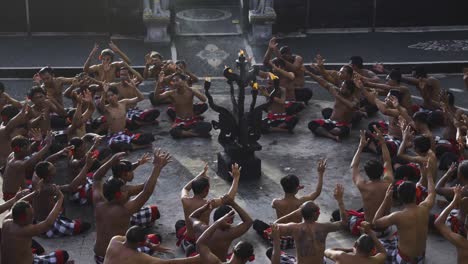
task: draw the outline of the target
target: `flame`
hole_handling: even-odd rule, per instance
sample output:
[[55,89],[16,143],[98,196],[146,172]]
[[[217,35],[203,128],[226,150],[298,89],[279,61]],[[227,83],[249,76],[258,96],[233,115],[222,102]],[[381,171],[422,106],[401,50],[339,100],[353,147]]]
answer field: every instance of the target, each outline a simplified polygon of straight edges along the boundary
[[239,53],[239,56],[244,56],[244,51],[241,49]]
[[211,82],[211,78],[210,77],[206,77],[205,80],[205,82]]
[[259,87],[257,82],[253,82],[251,85],[254,90],[258,90]]
[[228,69],[229,74],[230,73],[233,73],[232,69]]
[[280,78],[274,74],[270,72],[267,74],[269,74],[269,78],[272,80],[275,80]]

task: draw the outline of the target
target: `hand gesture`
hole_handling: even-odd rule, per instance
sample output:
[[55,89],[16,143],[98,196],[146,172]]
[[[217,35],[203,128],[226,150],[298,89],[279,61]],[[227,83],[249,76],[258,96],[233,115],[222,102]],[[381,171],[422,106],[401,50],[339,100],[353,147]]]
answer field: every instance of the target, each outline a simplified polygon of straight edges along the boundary
[[398,127],[402,130],[400,131],[404,131],[408,124],[407,123],[406,119],[404,119],[404,117],[400,115],[398,118]]
[[208,177],[207,174],[207,170],[208,172],[209,167],[207,162],[204,163],[204,167],[203,171],[199,174],[199,177]]
[[29,131],[29,135],[32,140],[35,141],[42,141],[43,137],[42,136],[41,130],[38,128],[31,128]]
[[394,108],[398,108],[399,106],[398,98],[392,95],[392,96],[389,97],[389,100],[391,104]]
[[141,165],[148,163],[151,159],[150,154],[148,153],[144,153],[138,160],[138,164]]
[[317,66],[322,67],[323,67],[325,60],[320,54],[317,54],[315,58],[316,64]]
[[115,43],[112,42],[114,41],[110,41],[109,44],[109,46],[111,49],[112,50],[115,52],[117,52],[119,49]]
[[100,46],[96,43],[95,42],[93,49],[92,50],[92,54],[94,54],[98,51],[99,47]]
[[394,198],[393,197],[393,191],[394,185],[392,184],[391,183],[387,189],[385,198],[388,199]]
[[460,185],[456,185],[456,186],[452,188],[454,193],[453,204],[454,202],[455,206],[458,206],[460,203],[462,196],[463,187]]
[[371,224],[369,223],[370,222],[365,221],[361,222],[361,223],[359,228],[361,232],[361,233],[366,234],[370,234],[368,233],[372,232]]
[[97,159],[98,158],[94,156],[92,152],[88,152],[87,151],[86,156],[85,166],[89,168],[94,164]]
[[102,86],[104,93],[106,93],[110,87],[110,84],[108,82],[104,82],[103,81]]
[[447,169],[447,174],[451,174],[456,171],[457,167],[457,163],[455,162],[453,162],[450,166],[448,170]]
[[47,131],[46,137],[45,137],[44,141],[46,146],[51,146],[54,138],[52,132],[53,131]]
[[226,205],[231,205],[235,203],[233,202],[235,202],[233,198],[226,194],[222,196],[221,199],[222,203]]
[[279,226],[275,223],[274,222],[271,226],[271,232],[270,237],[274,239],[272,240],[278,240],[276,241],[280,240],[280,235]]
[[272,50],[276,49],[278,47],[278,43],[276,41],[276,37],[274,37],[270,39],[269,43],[268,48]]
[[231,176],[233,179],[237,179],[240,178],[240,172],[242,168],[243,167],[238,167],[240,166],[236,163],[235,163],[233,164],[232,164],[231,168],[231,172],[229,172]]
[[403,140],[407,142],[411,141],[411,140],[413,137],[414,133],[411,128],[410,126],[406,126],[406,127],[403,132]]
[[158,83],[162,84],[164,82],[165,76],[164,71],[161,71],[159,74],[158,79]]
[[145,65],[151,65],[152,63],[152,59],[149,53],[147,54],[146,54],[144,58],[145,60]]
[[28,114],[30,108],[29,103],[29,99],[26,97],[22,106],[21,112],[25,114]]
[[17,201],[24,197],[30,193],[30,190],[28,189],[23,189],[22,191],[20,187],[19,190],[14,197],[14,200]]
[[42,80],[39,74],[40,73],[36,73],[33,77],[33,82],[37,84],[40,84]]
[[62,201],[63,201],[64,196],[62,192],[58,186],[54,184],[53,187],[54,190],[53,190],[57,197],[57,202]]
[[360,136],[359,149],[361,149],[361,150],[365,148],[368,144],[370,139],[369,140],[366,136],[366,134],[365,130],[360,130]]
[[73,151],[75,146],[73,145],[69,145],[71,146],[68,146],[64,148],[61,150],[61,154],[62,156],[66,156],[71,157],[72,155],[72,151]]
[[377,64],[373,65],[373,70],[376,72],[380,73],[384,73],[385,71],[384,65],[380,63],[375,63]]
[[82,101],[89,104],[90,103],[92,103],[92,93],[87,89],[85,89],[82,94]]
[[323,175],[326,169],[327,163],[327,159],[320,159],[317,164],[317,170],[319,175]]
[[384,142],[385,140],[383,134],[378,128],[375,124],[373,127],[375,132],[374,133],[375,137],[381,142]]
[[339,184],[337,184],[334,190],[334,196],[335,200],[339,201],[337,202],[341,202],[343,201],[344,189],[343,185]]
[[162,153],[161,149],[158,149],[154,151],[153,159],[153,163],[155,167],[163,168],[165,166],[170,162],[171,162],[171,157],[169,153],[163,152]]
[[127,154],[124,152],[120,152],[115,154],[112,156],[113,163],[116,164]]
[[228,224],[232,223],[234,218],[235,212],[236,211],[232,210],[230,212],[225,215],[221,218],[216,221],[219,222],[224,222],[222,223]]

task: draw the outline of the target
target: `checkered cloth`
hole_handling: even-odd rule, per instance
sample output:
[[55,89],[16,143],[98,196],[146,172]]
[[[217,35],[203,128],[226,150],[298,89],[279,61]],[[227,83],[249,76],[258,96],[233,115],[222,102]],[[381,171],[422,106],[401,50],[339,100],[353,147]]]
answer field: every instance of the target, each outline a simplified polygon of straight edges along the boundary
[[[291,249],[295,248],[295,244],[294,239],[292,236],[281,236],[280,239],[280,248],[283,250]],[[268,240],[269,240],[270,243],[273,244],[273,241],[270,235],[271,235],[271,228],[272,227],[268,228],[264,231],[264,238]]]
[[59,250],[46,255],[34,255],[33,258],[33,264],[64,264],[66,260],[65,259],[65,255],[66,251]]
[[445,224],[452,230],[452,232],[456,233],[464,237],[466,237],[467,230],[465,230],[464,224],[463,220],[460,220],[460,210],[458,209],[453,209],[450,213],[446,220]]
[[72,220],[67,218],[62,215],[59,215],[51,229],[44,234],[49,238],[52,238],[66,236],[70,236],[76,234],[80,231],[81,221],[77,220]]
[[401,252],[399,251],[398,244],[398,237],[399,236],[395,235],[393,237],[388,239],[382,240],[383,239],[380,240],[387,252],[387,258],[385,262],[387,264],[423,264],[425,260],[425,256],[420,256],[414,259],[409,259],[409,257],[402,256]]
[[152,227],[155,221],[156,220],[160,218],[160,214],[157,206],[153,205],[151,206],[146,206],[140,209],[140,211],[132,215],[130,222],[131,226],[136,225],[143,227]]
[[296,257],[295,257],[284,252],[281,252],[280,259],[280,264],[293,264],[297,263]]
[[94,259],[96,264],[103,264],[104,262],[104,257],[96,255],[95,254]]
[[125,143],[130,144],[134,136],[133,134],[129,134],[125,131],[120,131],[120,132],[110,135],[108,140],[108,144],[109,146],[113,144],[121,143]]
[[[161,242],[160,236],[155,234],[150,234],[146,236],[146,241],[153,244],[160,244]],[[143,253],[150,255],[153,255],[154,251],[152,249],[145,245],[137,248],[137,251]]]
[[92,200],[92,193],[93,177],[94,173],[90,172],[92,173],[88,173],[86,180],[86,182],[84,185],[80,185],[77,190],[70,195],[70,200],[74,202],[79,202],[80,205],[84,205],[90,203]]
[[141,110],[137,107],[133,107],[135,108],[131,108],[127,110],[126,117],[127,119],[132,120],[135,118],[139,118],[144,111],[145,110]]

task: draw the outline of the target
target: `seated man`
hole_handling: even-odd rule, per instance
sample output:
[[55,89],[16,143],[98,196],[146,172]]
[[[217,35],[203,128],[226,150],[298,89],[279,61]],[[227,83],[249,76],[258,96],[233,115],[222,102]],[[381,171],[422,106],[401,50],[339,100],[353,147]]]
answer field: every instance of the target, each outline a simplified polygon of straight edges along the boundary
[[151,52],[145,55],[145,68],[143,74],[143,78],[146,80],[150,78],[152,78],[157,79],[162,69],[163,63],[163,59],[162,55],[158,52],[154,51],[151,51]]
[[354,94],[356,87],[355,83],[352,81],[344,81],[339,88],[328,82],[322,78],[310,72],[306,71],[306,73],[316,81],[324,88],[330,92],[335,99],[335,102],[332,113],[329,119],[321,119],[313,120],[309,123],[308,127],[315,135],[329,138],[339,142],[345,136],[349,135],[354,112],[358,109],[358,103],[353,94]]
[[294,128],[298,122],[298,118],[293,115],[288,115],[286,112],[285,102],[285,98],[286,90],[280,87],[274,90],[271,95],[264,87],[260,87],[260,93],[273,102],[270,106],[267,117],[262,120],[262,133],[275,132],[287,132],[292,133]]
[[[99,47],[96,43],[93,49],[90,54],[85,63],[83,71],[91,75],[95,75],[95,77],[98,81],[110,83],[115,81],[117,78],[117,73],[119,68],[127,65],[132,63],[125,53],[123,53],[112,41],[108,44],[111,49],[103,49],[98,59],[101,60],[101,64],[94,65],[90,65],[92,59],[95,55],[99,48]],[[115,53],[117,53],[122,59],[122,61],[114,61]]]
[[[455,232],[445,225],[447,218],[451,212],[458,205],[462,204],[462,186],[456,186],[453,190],[454,194],[454,198],[450,204],[444,209],[435,222],[435,226],[444,237],[457,248],[457,263],[460,264],[467,263],[468,255],[468,235],[463,236]],[[468,216],[465,216],[464,223],[465,229],[468,230]],[[468,202],[468,201],[465,201],[465,206]]]
[[[206,264],[220,264],[224,263],[231,264],[244,264],[249,261],[253,261],[254,257],[254,250],[253,245],[247,242],[238,242],[234,248],[232,256],[228,259],[224,256],[221,257],[217,255],[212,245],[214,241],[225,243],[222,237],[216,237],[217,232],[222,229],[226,226],[230,226],[234,219],[235,211],[231,209],[224,215],[217,220],[202,233],[196,243],[197,247],[197,252],[199,252],[201,263]],[[230,245],[232,241],[229,241],[229,245]]]
[[[105,110],[104,115],[108,128],[108,133],[109,137],[108,144],[111,149],[115,152],[121,151],[125,151],[149,146],[154,140],[154,136],[148,133],[142,134],[134,134],[125,130],[127,109],[129,105],[133,105],[142,100],[142,97],[136,97],[129,99],[118,100],[118,95],[119,93],[117,88],[113,86],[106,86],[101,103],[102,108]],[[109,104],[104,106],[103,102],[107,100]]]
[[2,230],[1,257],[2,263],[20,263],[22,264],[37,263],[63,264],[68,263],[69,255],[66,251],[58,250],[47,255],[38,255],[31,253],[32,237],[41,235],[51,228],[59,215],[63,204],[63,195],[59,189],[56,189],[57,199],[53,208],[45,220],[33,225],[33,217],[34,213],[30,203],[23,201],[19,201],[13,206],[11,214],[6,217],[3,221]]
[[3,176],[2,190],[3,192],[3,199],[6,201],[14,197],[20,188],[27,188],[30,182],[27,182],[28,176],[28,172],[32,171],[34,167],[48,152],[52,143],[52,137],[49,133],[45,140],[45,144],[40,151],[30,154],[29,140],[21,136],[17,136],[11,140],[11,148],[13,151],[9,156],[6,162],[5,170]]
[[385,215],[389,207],[391,207],[393,198],[393,186],[388,187],[385,198],[380,207],[377,211],[373,221],[374,228],[383,229],[396,224],[397,230],[397,234],[394,239],[383,241],[387,251],[388,259],[392,263],[411,263],[422,264],[425,260],[426,243],[429,225],[429,217],[430,211],[434,204],[435,199],[434,172],[432,169],[434,162],[429,159],[427,163],[423,168],[422,174],[426,176],[428,183],[428,196],[418,206],[416,202],[416,195],[417,191],[414,183],[406,181],[399,185],[397,189],[398,200],[403,203],[403,210],[395,212]]
[[203,102],[206,102],[207,98],[201,92],[196,89],[188,87],[186,80],[186,76],[181,74],[174,74],[172,79],[174,90],[167,91],[162,93],[156,92],[156,99],[163,99],[168,98],[173,103],[176,114],[176,118],[171,130],[170,133],[173,138],[200,137],[210,137],[211,125],[210,123],[201,121],[203,117],[195,115],[193,107],[193,100],[194,96]]
[[[354,236],[360,235],[360,229],[362,221],[372,222],[375,214],[385,197],[386,190],[393,182],[393,172],[391,159],[382,134],[377,130],[377,137],[382,147],[382,155],[384,163],[383,166],[380,161],[374,160],[367,161],[364,168],[369,180],[365,179],[361,176],[359,165],[360,165],[361,153],[366,144],[365,132],[361,131],[361,137],[359,146],[353,159],[351,164],[352,178],[353,182],[360,192],[363,205],[362,209],[356,211],[352,210],[347,210],[349,229]],[[375,230],[379,232],[378,236],[380,237],[386,234],[385,230]],[[333,215],[335,219],[339,216],[339,212],[335,211]],[[387,208],[385,214],[389,214],[391,208]]]
[[[124,182],[120,179],[112,178],[108,180],[103,184],[102,181],[107,171],[112,165],[117,163],[125,153],[120,153],[116,154],[100,168],[96,172],[94,176],[93,189],[93,202],[96,221],[96,239],[94,247],[95,259],[95,263],[100,264],[104,262],[106,250],[113,236],[125,234],[131,222],[132,215],[140,211],[143,206],[152,195],[161,171],[170,161],[170,155],[166,153],[154,150],[153,171],[146,181],[142,191],[133,199],[129,199],[127,190]],[[151,239],[156,245],[159,239],[157,235],[153,235],[147,239]],[[150,254],[153,253],[152,249],[142,246],[141,250]]]
[[[326,160],[323,159],[319,160],[317,165],[318,179],[317,185],[315,190],[309,194],[301,197],[296,197],[298,191],[304,188],[304,186],[300,185],[299,178],[295,175],[288,175],[282,178],[280,182],[281,185],[285,194],[283,198],[277,198],[272,201],[272,208],[274,208],[276,213],[277,219],[279,219],[291,213],[299,208],[304,203],[308,201],[313,201],[318,198],[321,193],[323,184],[323,178],[326,167]],[[271,242],[271,236],[270,238],[271,229],[269,225],[259,220],[255,220],[253,227],[259,235]],[[281,249],[285,249],[294,248],[294,239],[290,236],[283,236],[281,239]],[[300,215],[297,215],[290,219],[290,222],[300,223],[302,219]]]
[[29,108],[27,100],[22,107],[20,111],[16,108],[11,105],[7,105],[0,111],[2,120],[2,122],[0,125],[0,145],[2,146],[0,149],[0,171],[3,175],[4,167],[8,157],[12,151],[11,148],[10,143],[12,139],[15,135],[14,134],[19,126],[26,123],[27,119],[26,115]]
[[[324,255],[326,239],[328,233],[337,231],[346,228],[347,224],[347,219],[343,201],[343,196],[344,188],[338,184],[335,189],[334,196],[339,205],[341,217],[341,221],[333,223],[320,223],[316,222],[320,214],[320,209],[314,202],[310,201],[302,204],[300,208],[274,222],[279,224],[278,225],[280,235],[293,236],[296,246],[296,250],[297,264],[322,263],[324,262]],[[299,223],[295,223],[287,220],[302,215],[303,221]]]
[[[190,216],[193,212],[206,204],[210,188],[210,181],[207,175],[208,168],[208,164],[205,164],[204,170],[200,174],[185,185],[181,192],[181,200],[184,212],[184,220],[178,220],[175,225],[176,231],[176,236],[178,240],[177,245],[181,247],[185,252],[187,257],[194,253],[195,249],[195,243],[197,238],[195,234]],[[234,199],[237,192],[240,176],[240,169],[237,164],[233,164],[231,168],[232,172],[231,173],[233,180],[227,195],[233,199]],[[208,225],[211,212],[211,210],[204,212],[199,218],[200,221]],[[221,198],[216,198],[211,200],[211,205],[212,209],[216,209],[223,204]],[[193,196],[190,196],[190,191],[193,191]]]
[[60,123],[60,128],[66,126],[65,118],[67,114],[63,107],[58,107],[50,100],[46,98],[46,93],[44,89],[38,86],[36,86],[31,88],[28,94],[28,98],[30,99],[33,104],[28,112],[29,125],[28,127],[41,129],[43,133],[45,133],[50,130],[51,130],[53,119],[55,119],[56,123]]
[[[226,194],[222,199],[223,205],[216,209],[213,215],[213,221],[216,222],[224,216],[234,210],[238,213],[242,221],[237,226],[233,226],[233,215],[229,217],[227,222],[221,221],[219,228],[215,229],[214,233],[206,243],[206,244],[218,259],[226,260],[230,259],[231,254],[228,251],[232,242],[246,233],[252,225],[253,221],[247,212],[243,208],[238,205],[236,201]],[[203,232],[209,228],[209,224],[204,222],[201,218],[207,211],[211,211],[214,205],[213,201],[209,201],[204,205],[192,213],[189,218],[192,223],[195,235],[198,239],[202,234]]]
[[[106,251],[106,256],[104,260],[104,264],[132,264],[136,263],[143,264],[195,264],[199,263],[200,256],[195,257],[178,259],[173,259],[167,260],[153,257],[139,251],[139,247],[143,244],[148,244],[152,243],[147,241],[147,237],[144,228],[135,226],[133,226],[127,230],[125,236],[115,236],[112,238]],[[157,251],[165,252],[169,249],[163,247],[158,244],[151,244],[153,250]]]
[[[362,222],[360,227],[360,231],[364,234],[359,237],[356,241],[353,248],[349,249],[337,248],[329,249],[325,250],[324,254],[328,258],[332,260],[337,264],[353,264],[357,263],[362,264],[384,264],[387,256],[385,249],[368,222]],[[374,252],[377,251],[377,254]]]
[[290,99],[287,95],[287,100],[290,101],[290,100],[307,103],[312,98],[313,94],[311,89],[305,87],[305,80],[304,76],[305,74],[303,62],[303,58],[301,56],[293,54],[290,47],[286,46],[279,48],[277,43],[276,38],[272,38],[269,43],[267,51],[264,57],[264,65],[268,65],[269,61],[270,61],[273,54],[275,55],[277,60],[282,61],[284,65],[284,70],[293,73],[294,77],[291,83],[294,93],[294,97]]

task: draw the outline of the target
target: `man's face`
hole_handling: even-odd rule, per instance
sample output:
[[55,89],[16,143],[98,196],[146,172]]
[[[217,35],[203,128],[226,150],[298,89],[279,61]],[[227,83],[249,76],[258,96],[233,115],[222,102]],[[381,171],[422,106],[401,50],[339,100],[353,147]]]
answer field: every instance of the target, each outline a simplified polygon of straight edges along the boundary
[[185,84],[185,81],[179,76],[174,76],[172,79],[172,84],[175,89],[180,89],[184,88]]
[[47,85],[52,83],[53,77],[50,73],[44,73],[40,74],[40,77],[43,82]]
[[40,92],[35,93],[32,97],[31,100],[35,105],[42,105],[44,103],[45,99],[46,99],[44,94]]
[[294,58],[291,52],[287,52],[283,54],[282,53],[282,58],[287,61],[292,63],[293,61],[294,63]]
[[102,63],[106,65],[110,64],[112,61],[112,59],[110,55],[103,55],[101,59]]
[[345,69],[343,66],[338,73],[340,80],[344,81],[345,80],[349,80],[351,77]]
[[124,172],[121,177],[121,179],[125,181],[126,182],[130,182],[134,179],[134,175],[133,171],[127,171],[129,172]]
[[117,95],[109,91],[107,93],[107,99],[109,103],[115,103],[119,100],[118,99]]
[[121,69],[120,72],[120,79],[123,80],[128,80],[129,78],[129,74],[127,69]]

